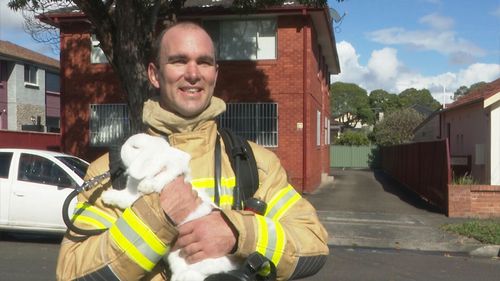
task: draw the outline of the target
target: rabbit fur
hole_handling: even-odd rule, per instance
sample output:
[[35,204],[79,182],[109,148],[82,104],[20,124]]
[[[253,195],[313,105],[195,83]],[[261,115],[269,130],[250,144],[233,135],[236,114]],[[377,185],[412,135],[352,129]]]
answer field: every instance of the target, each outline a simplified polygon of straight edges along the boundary
[[[189,167],[190,155],[178,149],[171,147],[164,138],[141,133],[131,136],[124,144],[121,149],[121,158],[126,167],[127,179],[126,188],[122,190],[111,189],[102,193],[103,202],[125,209],[143,194],[148,194],[154,192],[161,192],[162,188],[178,176],[184,175],[186,182],[190,182],[190,171]],[[188,264],[179,254],[179,249],[168,254],[164,259],[169,265],[172,272],[171,281],[202,281],[209,275],[236,269],[238,264],[234,259],[226,256],[218,258],[206,259],[198,263]],[[210,213],[216,206],[202,189],[197,189],[198,195],[203,202],[183,221],[179,225],[204,216]]]

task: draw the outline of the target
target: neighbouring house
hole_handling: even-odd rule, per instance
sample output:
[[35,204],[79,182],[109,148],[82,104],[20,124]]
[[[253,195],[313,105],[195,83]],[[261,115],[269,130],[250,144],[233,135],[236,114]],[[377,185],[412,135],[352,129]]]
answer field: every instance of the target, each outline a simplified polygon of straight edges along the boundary
[[423,141],[448,138],[451,164],[456,174],[460,175],[468,172],[479,184],[494,185],[500,185],[500,78],[475,89],[469,93],[428,118],[416,129],[416,140]]
[[60,83],[59,72],[60,68],[59,61],[17,45],[7,41],[0,40],[0,130],[19,131],[59,132],[60,128]]
[[[297,190],[307,192],[314,190],[329,173],[330,124],[329,91],[330,75],[339,73],[340,69],[333,30],[333,24],[329,8],[308,7],[292,0],[279,7],[261,9],[251,14],[234,16],[227,7],[228,1],[187,0],[180,19],[187,18],[201,23],[211,35],[216,45],[219,62],[219,79],[214,93],[228,103],[228,110],[219,120],[222,125],[233,128],[236,132],[276,152],[283,164]],[[62,101],[63,123],[61,127],[63,151],[92,160],[106,150],[105,144],[112,131],[120,133],[122,126],[112,120],[126,121],[127,110],[124,104],[124,95],[92,32],[92,28],[83,13],[74,11],[49,13],[46,21],[60,28],[61,45]],[[235,46],[235,42],[248,44],[245,50]]]

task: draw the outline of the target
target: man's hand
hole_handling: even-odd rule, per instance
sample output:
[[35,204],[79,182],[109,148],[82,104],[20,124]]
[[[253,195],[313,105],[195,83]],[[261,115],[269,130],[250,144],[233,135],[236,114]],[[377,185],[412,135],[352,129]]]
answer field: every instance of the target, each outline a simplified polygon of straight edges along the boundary
[[181,248],[180,255],[185,258],[188,263],[195,263],[208,258],[217,258],[229,254],[236,243],[236,231],[233,230],[226,221],[220,211],[214,211],[208,215],[186,223],[179,227],[179,235],[173,250]]
[[196,192],[189,183],[185,183],[183,176],[180,176],[170,183],[166,185],[163,189],[160,194],[160,205],[164,211],[168,216],[176,225],[184,221],[187,216],[192,212],[201,204],[201,200]]

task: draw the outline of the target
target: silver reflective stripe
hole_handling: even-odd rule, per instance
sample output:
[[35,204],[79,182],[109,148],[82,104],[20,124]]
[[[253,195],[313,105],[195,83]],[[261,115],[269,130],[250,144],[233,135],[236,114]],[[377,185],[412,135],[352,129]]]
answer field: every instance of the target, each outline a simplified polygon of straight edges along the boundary
[[298,194],[292,187],[288,185],[286,193],[280,198],[278,202],[275,203],[272,207],[266,214],[266,216],[274,219],[278,219],[280,218],[275,218],[276,214],[281,210],[289,203],[292,198]]
[[297,264],[297,265],[294,272],[290,278],[290,280],[303,278],[309,276],[316,274],[323,266],[325,264],[327,257],[326,255],[319,255],[317,256],[303,257],[299,257]]
[[120,230],[121,234],[136,247],[139,252],[150,261],[154,263],[160,260],[162,256],[157,254],[135,230],[130,227],[126,221],[120,218],[116,223],[116,227]]
[[112,270],[109,265],[108,265],[93,272],[79,278],[75,279],[77,281],[120,281],[120,280]]

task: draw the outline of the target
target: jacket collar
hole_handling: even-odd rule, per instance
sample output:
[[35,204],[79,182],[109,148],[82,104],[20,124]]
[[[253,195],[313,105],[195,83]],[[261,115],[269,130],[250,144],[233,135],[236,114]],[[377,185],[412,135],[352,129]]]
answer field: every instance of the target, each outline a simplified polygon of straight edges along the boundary
[[200,130],[206,122],[211,121],[213,122],[217,116],[226,110],[226,104],[220,99],[216,97],[212,97],[209,106],[201,113],[199,115],[192,118],[187,118],[179,116],[171,112],[164,110],[160,105],[157,97],[153,97],[145,102],[143,110],[143,122],[149,127],[153,134],[159,134],[170,135],[178,133],[186,133]]

